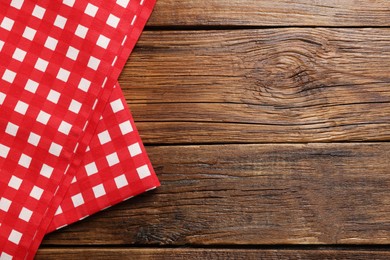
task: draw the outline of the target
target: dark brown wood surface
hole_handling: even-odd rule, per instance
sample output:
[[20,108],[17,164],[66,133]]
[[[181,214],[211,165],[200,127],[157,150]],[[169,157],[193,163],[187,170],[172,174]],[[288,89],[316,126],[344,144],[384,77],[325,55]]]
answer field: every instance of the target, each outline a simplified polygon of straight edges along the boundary
[[299,144],[235,145],[167,146],[148,147],[148,151],[163,184],[159,189],[126,202],[47,237],[46,245],[65,245],[77,241],[78,245],[214,245],[302,244],[384,244],[390,242],[390,183],[388,165],[390,158],[390,144],[368,144],[351,143],[347,144]]
[[158,0],[155,11],[120,78],[121,85],[162,186],[158,189],[129,200],[47,236],[36,259],[340,259],[390,259],[390,227],[390,1],[377,0],[313,1],[306,0],[282,1],[233,0],[221,1]]
[[120,82],[133,112],[143,138],[146,143],[221,143],[244,142],[248,143],[267,142],[376,141],[388,140],[390,136],[390,87],[390,29],[305,29],[289,28],[284,29],[202,31],[181,31],[145,32],[121,77]]
[[386,0],[278,0],[179,0],[157,0],[156,10],[151,19],[149,25],[158,26],[202,26],[206,25],[223,26],[230,26],[234,25],[243,26],[390,26],[390,2]]

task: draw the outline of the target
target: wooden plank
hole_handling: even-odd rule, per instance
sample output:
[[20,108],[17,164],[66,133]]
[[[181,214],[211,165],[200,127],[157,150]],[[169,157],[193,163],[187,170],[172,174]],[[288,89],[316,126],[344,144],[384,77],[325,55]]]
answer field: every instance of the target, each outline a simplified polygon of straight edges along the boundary
[[224,31],[154,31],[145,33],[120,78],[121,83],[145,143],[176,143],[295,142],[364,141],[379,141],[390,140],[390,29],[291,29],[280,29]]
[[237,145],[168,146],[148,147],[148,151],[162,184],[160,188],[114,207],[47,236],[43,244],[50,245],[232,245],[289,244],[390,244],[390,170],[389,166],[390,152],[390,143],[339,143],[341,144]]
[[168,260],[180,259],[268,259],[349,259],[353,260],[358,259],[390,259],[390,251],[358,250],[304,250],[292,250],[270,249],[265,250],[257,249],[192,249],[185,248],[183,249],[159,249],[153,248],[149,249],[133,248],[118,248],[114,249],[96,248],[55,248],[51,249],[42,249],[37,252],[36,260],[43,259],[52,260],[63,259],[100,259],[104,260],[115,259],[170,259]]
[[386,0],[331,0],[323,1],[301,0],[289,1],[291,0],[280,0],[276,1],[270,0],[199,0],[195,1],[189,0],[158,0],[155,10],[148,25],[159,26],[208,26],[212,25],[237,26],[247,25],[256,26],[390,26],[390,2]]

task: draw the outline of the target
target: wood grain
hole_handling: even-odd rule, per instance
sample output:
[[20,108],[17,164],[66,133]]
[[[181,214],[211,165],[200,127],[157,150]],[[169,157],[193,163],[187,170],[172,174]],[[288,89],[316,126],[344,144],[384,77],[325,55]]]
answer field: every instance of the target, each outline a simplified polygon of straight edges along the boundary
[[254,26],[390,26],[390,2],[386,0],[330,0],[324,1],[302,0],[260,0],[199,0],[195,1],[189,0],[159,0],[149,23],[149,25],[158,26],[235,26],[249,25]]
[[147,147],[162,184],[160,188],[114,207],[47,236],[43,243],[47,245],[180,245],[226,245],[298,244],[390,244],[390,171],[388,163],[390,158],[390,143],[342,143],[338,144],[302,144],[170,146]]
[[225,31],[161,31],[145,32],[121,76],[120,81],[145,143],[228,143],[363,141],[390,141],[390,29],[289,29],[280,29]]
[[320,250],[284,250],[270,249],[266,250],[242,249],[163,249],[150,248],[140,249],[129,248],[109,249],[101,248],[97,249],[71,248],[56,248],[54,249],[43,249],[39,250],[36,259],[45,259],[49,260],[66,259],[100,259],[104,260],[115,259],[166,259],[170,260],[183,259],[239,259],[245,260],[250,259],[276,259],[280,260],[287,259],[348,259],[352,260],[359,259],[382,259],[386,260],[390,258],[390,252],[386,251],[362,250],[328,250],[324,249]]
[[390,259],[390,253],[383,245],[390,244],[390,167],[390,143],[384,142],[390,140],[390,27],[390,0],[332,0],[324,1],[302,0],[224,0],[194,1],[159,0],[147,28],[119,79],[153,163],[162,182],[162,187],[116,206],[47,236],[36,259],[340,259]]

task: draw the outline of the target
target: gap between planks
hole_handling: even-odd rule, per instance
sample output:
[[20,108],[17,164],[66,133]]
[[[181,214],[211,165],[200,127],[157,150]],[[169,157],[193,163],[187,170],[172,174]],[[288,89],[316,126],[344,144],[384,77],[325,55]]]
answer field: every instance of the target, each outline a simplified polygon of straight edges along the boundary
[[192,249],[188,248],[174,249],[144,248],[133,249],[119,248],[115,249],[99,248],[54,248],[50,249],[40,249],[37,254],[36,259],[67,259],[89,259],[93,257],[95,259],[159,259],[245,259],[327,259],[388,259],[390,256],[390,251],[382,251],[361,249],[357,250],[324,249],[312,250],[270,249]]

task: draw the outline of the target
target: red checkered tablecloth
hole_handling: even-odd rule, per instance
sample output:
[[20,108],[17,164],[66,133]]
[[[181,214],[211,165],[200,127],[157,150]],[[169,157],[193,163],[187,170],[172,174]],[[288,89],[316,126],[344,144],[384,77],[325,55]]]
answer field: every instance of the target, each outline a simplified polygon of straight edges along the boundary
[[71,223],[128,198],[155,187],[159,184],[141,141],[117,81],[118,77],[154,6],[154,0],[84,0],[50,0],[40,1],[6,0],[0,2],[0,259],[32,259],[44,235],[48,232]]

